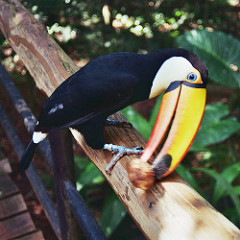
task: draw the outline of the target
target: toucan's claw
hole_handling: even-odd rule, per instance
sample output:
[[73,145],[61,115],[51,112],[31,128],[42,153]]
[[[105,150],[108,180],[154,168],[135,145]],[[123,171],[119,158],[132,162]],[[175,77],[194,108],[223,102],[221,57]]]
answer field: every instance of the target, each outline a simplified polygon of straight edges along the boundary
[[116,154],[111,160],[109,164],[107,166],[105,170],[105,172],[109,175],[111,175],[111,171],[116,164],[123,156],[128,155],[141,155],[143,152],[143,148],[139,146],[138,146],[134,148],[128,148],[121,146],[110,144],[104,144],[104,145],[103,149],[108,150],[112,152],[112,154]]

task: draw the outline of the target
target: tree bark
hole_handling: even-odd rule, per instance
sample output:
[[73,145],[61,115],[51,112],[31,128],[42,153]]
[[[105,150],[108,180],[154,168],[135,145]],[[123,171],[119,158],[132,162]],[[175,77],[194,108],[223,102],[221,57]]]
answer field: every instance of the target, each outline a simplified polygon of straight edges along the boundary
[[[73,135],[89,157],[106,178],[124,205],[146,237],[153,240],[158,239],[164,240],[179,239],[217,239],[240,239],[240,231],[234,225],[215,209],[182,179],[175,173],[156,183],[150,190],[146,191],[141,190],[134,187],[129,180],[126,165],[134,157],[124,157],[115,167],[111,176],[105,174],[105,168],[112,156],[108,151],[100,150],[96,151],[87,146],[80,134],[72,130]],[[62,81],[79,69],[48,34],[45,27],[37,20],[16,0],[0,0],[0,27],[7,40],[22,60],[34,79],[38,88],[49,96]],[[130,147],[141,146],[145,146],[145,140],[140,136],[136,130],[129,128],[105,127],[105,136],[106,142]],[[113,119],[123,119],[122,114],[118,113],[113,115]]]

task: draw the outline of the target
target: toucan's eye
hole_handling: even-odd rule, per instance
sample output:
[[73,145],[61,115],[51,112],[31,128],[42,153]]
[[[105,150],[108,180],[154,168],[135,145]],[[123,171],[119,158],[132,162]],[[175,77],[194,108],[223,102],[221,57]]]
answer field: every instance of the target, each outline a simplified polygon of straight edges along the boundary
[[198,70],[194,68],[193,68],[191,72],[189,73],[185,79],[185,81],[192,85],[199,84],[203,84],[203,82],[200,74]]
[[193,73],[188,74],[187,79],[187,80],[192,82],[196,81],[198,77],[197,74],[192,72]]

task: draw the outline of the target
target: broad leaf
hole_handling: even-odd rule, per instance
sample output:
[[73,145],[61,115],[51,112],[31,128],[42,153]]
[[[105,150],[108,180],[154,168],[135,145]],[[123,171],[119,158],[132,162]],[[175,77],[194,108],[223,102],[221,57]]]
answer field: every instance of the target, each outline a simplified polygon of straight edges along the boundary
[[[223,171],[220,175],[230,184],[232,183],[235,178],[239,175],[240,175],[240,163],[236,163],[232,165],[223,170]],[[226,192],[225,193],[225,189],[222,186],[220,182],[218,181],[214,190],[213,200],[216,204],[218,202],[220,198],[224,196]],[[237,186],[235,191],[235,187],[234,190],[238,195],[237,188]]]
[[234,133],[240,129],[240,124],[236,118],[234,117],[230,117],[226,118],[226,117],[229,113],[228,106],[221,103],[216,103],[214,104],[208,105],[206,106],[204,115],[202,123],[192,146],[190,150],[194,151],[198,150],[202,150],[202,148],[211,144],[215,144],[223,141],[229,137]]
[[240,185],[235,187],[234,186],[234,190],[240,197]]
[[203,31],[192,30],[182,35],[177,38],[177,42],[178,46],[189,50],[195,53],[204,61],[207,66],[209,70],[209,75],[210,79],[218,83],[233,87],[240,87],[240,75],[239,71],[240,67],[240,41],[232,36],[223,32],[202,30]]
[[113,192],[109,194],[108,194],[101,214],[99,223],[101,227],[106,235],[106,236],[110,236],[112,233],[120,223],[126,214],[126,210],[123,205],[117,197],[115,193]]
[[159,111],[160,105],[162,100],[163,94],[161,94],[158,98],[155,104],[150,117],[149,122],[151,126],[152,129],[154,125]]
[[88,186],[99,184],[105,181],[104,177],[94,164],[88,159],[87,158],[83,158],[75,157],[75,170],[77,178],[76,180],[77,190],[80,191],[83,187]]
[[157,100],[152,110],[151,116],[150,117],[148,122],[144,117],[143,117],[135,110],[130,106],[126,107],[125,109],[121,110],[121,112],[128,120],[146,140],[148,140],[152,131],[156,118],[158,113],[162,98],[163,95],[160,95],[160,96]]
[[215,179],[217,183],[215,183],[221,185],[221,186],[225,193],[227,193],[232,200],[235,206],[237,212],[240,217],[240,203],[239,201],[237,192],[235,192],[235,188],[220,174],[214,170],[203,168],[196,168],[193,170],[201,171],[207,174]]
[[201,193],[201,191],[197,183],[192,175],[189,170],[186,169],[183,165],[184,164],[180,164],[176,169],[176,172],[187,182],[199,193]]
[[143,117],[135,110],[130,106],[129,106],[122,110],[121,111],[121,112],[128,120],[140,133],[145,139],[148,139],[151,133],[152,128],[148,121]]
[[238,162],[230,166],[223,170],[224,171],[220,174],[230,183],[232,183],[235,178],[239,175],[240,175],[240,162]]

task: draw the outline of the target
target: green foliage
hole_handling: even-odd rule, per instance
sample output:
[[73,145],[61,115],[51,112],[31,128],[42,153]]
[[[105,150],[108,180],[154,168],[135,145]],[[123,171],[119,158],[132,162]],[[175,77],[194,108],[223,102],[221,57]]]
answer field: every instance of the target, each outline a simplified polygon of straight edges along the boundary
[[[175,37],[183,33],[190,28],[204,29],[206,27],[211,27],[215,29],[221,29],[230,33],[238,33],[238,22],[233,7],[226,0],[210,1],[212,0],[200,1],[194,1],[189,0],[183,1],[170,0],[160,1],[130,1],[120,0],[116,1],[94,0],[87,0],[83,1],[73,0],[63,0],[59,1],[53,0],[37,0],[33,1],[27,0],[20,1],[39,19],[50,29],[57,24],[60,28],[51,31],[52,36],[59,41],[67,52],[77,59],[82,58],[92,58],[109,52],[122,51],[147,52],[158,48],[173,47],[174,43]],[[65,28],[69,28],[69,38],[62,37],[66,32]],[[110,20],[109,24],[104,23],[107,16]],[[106,12],[103,13],[104,6],[108,7]],[[61,40],[68,39],[67,42]]]
[[209,71],[209,76],[212,81],[219,83],[229,86],[234,87],[240,87],[240,75],[239,71],[240,65],[240,41],[232,36],[223,32],[202,30],[202,31],[193,30],[187,32],[183,35],[177,37],[177,42],[178,46],[185,48],[196,53],[200,57],[201,57],[208,67]]
[[[86,189],[90,190],[91,194],[93,194],[94,188],[96,185],[101,186],[105,180],[102,174],[97,168],[89,159],[85,158],[75,157],[75,166],[76,182],[77,188],[84,196],[86,200],[88,193]],[[109,192],[106,196],[104,201],[104,205],[102,208],[99,223],[106,236],[110,236],[118,226],[126,214],[126,210],[123,205],[117,197],[115,193],[109,188]]]
[[238,131],[240,128],[240,124],[236,118],[234,117],[229,117],[229,110],[227,105],[218,102],[218,103],[211,104],[206,106],[204,116],[202,121],[201,126],[193,143],[190,150],[195,151],[199,150],[203,150],[206,146],[222,142],[228,138],[234,133]]
[[120,223],[122,220],[126,215],[126,210],[123,205],[118,198],[115,193],[112,192],[108,194],[106,199],[105,200],[103,209],[101,214],[99,223],[101,227],[108,238],[113,232]]
[[141,134],[145,139],[148,139],[151,133],[152,127],[152,125],[139,113],[135,110],[134,109],[132,106],[129,106],[122,110],[121,109],[121,113],[128,119],[128,121],[132,123],[133,125]]
[[129,122],[131,122],[138,132],[140,132],[142,136],[146,139],[148,139],[149,138],[156,119],[161,101],[162,97],[163,96],[160,96],[154,106],[152,110],[152,113],[149,119],[150,120],[147,120],[131,106],[126,107],[125,109],[121,110],[121,113],[127,118]]
[[85,187],[90,187],[94,185],[103,183],[104,179],[105,180],[101,173],[96,167],[89,159],[85,158],[83,158],[75,157],[75,167],[76,179],[77,189],[80,190]]
[[193,176],[190,171],[186,168],[185,168],[183,164],[180,164],[176,169],[177,173],[187,182],[198,192],[202,195],[201,190],[198,184]]
[[[223,170],[221,174],[219,174],[229,185],[233,183],[233,182],[240,174],[240,163],[236,163],[232,165]],[[217,180],[216,185],[214,191],[213,199],[214,203],[217,203],[220,199],[221,197],[225,196],[227,192],[232,192],[232,191],[236,193],[236,195],[240,195],[239,188],[240,186],[236,187],[235,187],[232,189],[227,186],[227,190],[222,187],[221,181],[218,181],[218,177],[214,178]],[[233,199],[235,204],[238,209],[238,214],[239,212],[239,202],[234,200],[235,198]]]
[[216,205],[219,200],[223,197],[228,196],[230,197],[234,205],[234,208],[236,211],[240,219],[240,214],[239,187],[233,187],[232,184],[233,180],[239,175],[240,175],[240,163],[236,163],[228,167],[220,173],[216,171],[211,169],[201,168],[195,168],[194,170],[200,171],[208,175],[216,180],[216,184],[214,188],[213,199],[214,204]]

